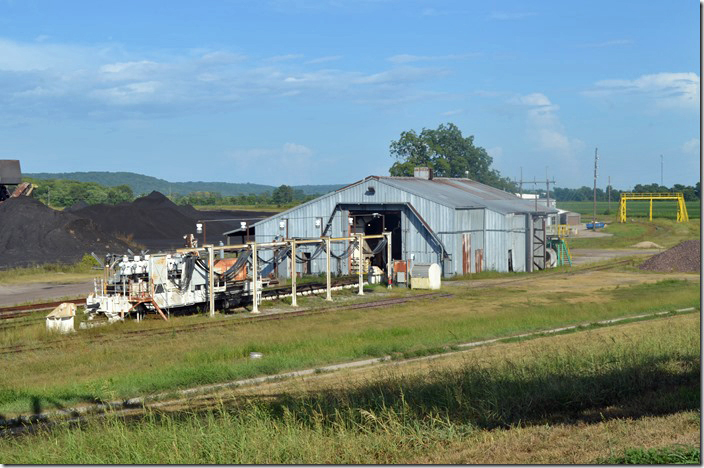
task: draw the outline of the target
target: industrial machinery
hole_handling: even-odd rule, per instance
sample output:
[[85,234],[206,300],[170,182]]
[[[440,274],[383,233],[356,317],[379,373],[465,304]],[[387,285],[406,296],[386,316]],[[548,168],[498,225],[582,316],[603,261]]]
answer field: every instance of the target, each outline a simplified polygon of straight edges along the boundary
[[[208,262],[193,253],[159,253],[161,254],[121,256],[107,255],[104,266],[104,278],[95,281],[94,292],[89,295],[86,301],[86,312],[90,319],[103,314],[110,321],[119,320],[132,315],[139,320],[148,312],[157,312],[165,319],[172,313],[190,312],[206,305],[210,299],[208,293]],[[250,256],[248,252],[243,252],[239,257],[214,260],[213,268],[215,301],[219,308],[228,309],[238,306],[245,296],[251,295],[251,281],[247,277],[247,262]]]
[[[18,160],[0,160],[0,203],[9,198],[13,198],[21,196],[29,196],[32,192],[34,187],[30,182],[22,182],[20,165]],[[15,186],[11,193],[7,186]]]
[[[291,305],[295,307],[297,292],[296,279],[299,273],[296,265],[307,264],[325,251],[327,258],[326,300],[330,300],[331,282],[330,257],[340,258],[344,255],[334,255],[330,246],[332,242],[348,242],[347,254],[356,249],[360,265],[364,249],[357,248],[369,239],[379,239],[377,246],[365,253],[373,255],[387,248],[387,258],[390,258],[391,232],[376,235],[359,234],[341,238],[288,239],[264,243],[251,242],[246,244],[230,246],[217,246],[209,245],[199,248],[193,246],[193,237],[185,236],[187,247],[171,253],[118,255],[108,254],[103,263],[104,277],[95,281],[94,290],[86,300],[86,312],[89,320],[105,315],[110,323],[130,316],[139,320],[147,313],[159,313],[166,321],[171,313],[182,313],[208,309],[213,316],[215,309],[228,310],[246,302],[252,302],[252,313],[257,314],[263,290],[275,280],[260,276],[259,264],[277,265],[284,261],[291,261]],[[297,250],[315,247],[315,251],[308,256],[298,256]],[[360,269],[358,273],[359,295],[363,294],[363,273]],[[273,255],[267,259],[261,258],[258,253],[266,249],[273,250]],[[224,258],[225,251],[236,253],[236,257]],[[216,260],[213,253],[216,249],[220,251],[220,258]],[[201,257],[204,252],[208,257]]]

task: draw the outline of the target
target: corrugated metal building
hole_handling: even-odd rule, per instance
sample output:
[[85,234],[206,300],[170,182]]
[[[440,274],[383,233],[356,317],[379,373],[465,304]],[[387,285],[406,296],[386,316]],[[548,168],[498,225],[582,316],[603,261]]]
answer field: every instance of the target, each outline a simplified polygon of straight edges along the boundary
[[[513,271],[531,271],[545,266],[545,217],[556,210],[521,199],[513,194],[468,179],[454,178],[434,178],[429,170],[417,167],[415,177],[388,177],[372,176],[256,223],[248,228],[248,239],[263,242],[284,238],[315,238],[323,236],[340,237],[355,233],[376,234],[389,229],[392,233],[392,260],[408,260],[414,263],[439,263],[445,276],[489,270],[502,272]],[[297,265],[297,272],[308,274],[325,272],[325,254]],[[332,272],[347,275],[352,270],[349,258],[332,260]],[[262,271],[263,275],[289,276],[284,262],[277,267],[268,264]],[[338,242],[331,249],[336,256],[342,254],[349,246]],[[301,258],[310,258],[315,246],[301,247]],[[229,236],[244,236],[242,229],[225,233]],[[273,252],[262,252],[262,259],[272,259]],[[383,267],[383,259],[379,258],[374,264]]]

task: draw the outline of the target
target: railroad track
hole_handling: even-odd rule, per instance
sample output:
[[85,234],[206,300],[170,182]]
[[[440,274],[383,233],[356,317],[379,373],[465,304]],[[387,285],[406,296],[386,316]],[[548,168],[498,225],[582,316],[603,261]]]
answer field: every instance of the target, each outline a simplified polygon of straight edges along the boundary
[[[43,318],[38,318],[33,320],[13,321],[9,323],[3,323],[1,319],[13,319],[23,317],[37,311],[52,309],[62,302],[71,302],[77,304],[84,304],[84,299],[71,300],[0,308],[0,330],[4,330],[33,324],[43,320]],[[572,275],[609,269],[628,263],[630,259],[625,259],[603,265],[589,266],[583,267],[575,271],[556,271],[543,273],[541,277],[558,275],[563,274]],[[264,289],[261,294],[264,299],[270,299],[290,296],[291,285],[280,287]],[[297,294],[313,294],[327,287],[325,283],[304,283],[297,286]],[[535,277],[524,277],[489,283],[487,286],[494,287],[533,280]],[[330,286],[334,287],[356,285],[358,281],[333,281]],[[0,348],[0,354],[2,354],[2,348]]]
[[[66,302],[81,305],[85,305],[85,297],[78,299],[71,299],[59,301],[2,307],[0,307],[0,320],[20,318],[30,315],[35,312],[49,310],[53,309],[61,304]],[[282,287],[270,288],[262,290],[262,297],[268,298],[273,297],[280,297],[290,293],[291,289],[290,285]],[[300,293],[309,293],[326,287],[326,283],[305,283],[297,285],[297,291]],[[331,287],[347,286],[357,283],[356,279],[354,282],[349,282],[332,281]]]
[[80,299],[72,299],[40,303],[4,307],[0,307],[0,320],[5,319],[17,318],[29,315],[34,312],[38,311],[54,309],[56,307],[65,302],[81,305],[85,303],[85,298]]
[[[154,329],[146,329],[126,331],[121,333],[99,333],[81,340],[81,344],[139,338],[179,333],[189,333],[206,329],[233,326],[273,320],[280,320],[298,317],[327,314],[345,310],[356,310],[385,307],[430,298],[442,298],[454,296],[447,293],[427,293],[408,297],[384,299],[377,301],[368,302],[316,309],[304,309],[282,312],[263,313],[259,315],[250,315],[242,317],[225,318],[214,322],[188,325],[179,325]],[[46,350],[65,344],[77,342],[70,338],[60,338],[32,345],[17,345],[0,347],[0,355],[14,354],[24,352]]]

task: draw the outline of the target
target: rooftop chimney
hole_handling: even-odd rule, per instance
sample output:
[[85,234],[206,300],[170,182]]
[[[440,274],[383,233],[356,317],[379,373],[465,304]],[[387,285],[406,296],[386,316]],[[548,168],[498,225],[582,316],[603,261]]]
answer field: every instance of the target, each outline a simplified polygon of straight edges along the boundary
[[417,178],[428,180],[432,180],[433,178],[433,172],[431,168],[427,167],[415,167],[414,170],[414,177]]

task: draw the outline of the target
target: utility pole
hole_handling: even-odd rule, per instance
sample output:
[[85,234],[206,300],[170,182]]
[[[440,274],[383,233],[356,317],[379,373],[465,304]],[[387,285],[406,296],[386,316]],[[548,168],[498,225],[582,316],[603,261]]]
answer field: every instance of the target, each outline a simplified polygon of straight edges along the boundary
[[523,192],[522,188],[523,182],[522,167],[520,167],[520,185],[519,187],[520,197],[523,198]]
[[661,181],[660,186],[663,186],[663,156],[661,153],[660,157],[661,161]]
[[550,208],[550,183],[548,175],[548,168],[546,165],[546,200],[547,208]]
[[[535,176],[533,181],[527,180],[527,181],[522,179],[518,182],[521,188],[521,199],[523,194],[522,190],[522,186],[525,182],[525,184],[533,184],[536,189],[537,193],[537,184],[546,183],[547,201],[549,207],[550,193],[550,183],[554,184],[557,182],[553,179],[551,180],[547,178],[547,166],[546,168],[546,181],[539,181],[535,179]],[[535,208],[537,212],[539,192],[538,194],[535,194]],[[522,167],[521,169],[521,176],[522,174]]]
[[594,179],[593,202],[593,230],[596,231],[596,188],[597,178],[598,156],[598,148],[595,148],[594,172]]

